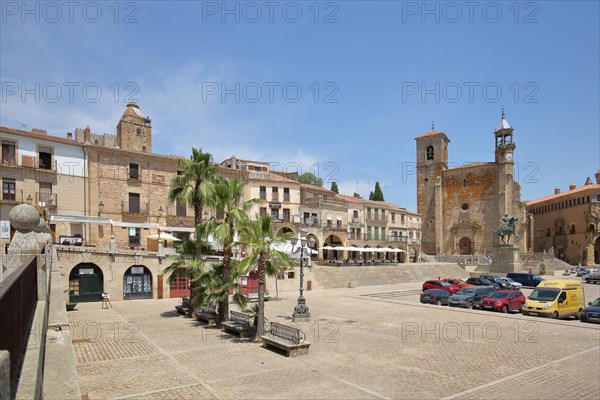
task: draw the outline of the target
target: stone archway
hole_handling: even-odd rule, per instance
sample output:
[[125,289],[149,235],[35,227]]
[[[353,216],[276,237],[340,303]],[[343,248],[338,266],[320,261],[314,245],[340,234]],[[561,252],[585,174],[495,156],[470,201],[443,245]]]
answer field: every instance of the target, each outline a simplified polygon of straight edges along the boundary
[[458,245],[459,249],[459,255],[472,255],[473,253],[472,242],[470,238],[466,237],[462,237],[459,241]]
[[152,275],[149,269],[143,265],[134,265],[128,268],[123,277],[123,296],[124,300],[141,299],[153,299],[152,286]]
[[[336,247],[343,246],[343,242],[341,238],[334,234],[329,234],[324,240],[324,247],[328,246],[331,247]],[[327,250],[323,249],[323,260],[334,259],[341,259],[343,255],[343,251],[335,250]]]
[[69,303],[90,302],[98,302],[102,301],[102,293],[104,292],[103,283],[103,272],[95,263],[78,263],[71,271],[69,275]]
[[293,230],[290,228],[286,226],[285,226],[283,227],[282,227],[278,230],[276,235],[278,236],[282,234],[289,233],[293,233]]

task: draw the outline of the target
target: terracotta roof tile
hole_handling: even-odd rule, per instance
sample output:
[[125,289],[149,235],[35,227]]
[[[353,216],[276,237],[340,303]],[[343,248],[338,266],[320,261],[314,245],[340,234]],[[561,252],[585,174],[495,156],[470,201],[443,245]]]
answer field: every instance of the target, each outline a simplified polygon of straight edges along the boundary
[[527,207],[545,202],[551,200],[559,199],[560,198],[569,196],[573,194],[584,192],[587,190],[596,189],[600,189],[600,184],[595,184],[593,185],[585,185],[575,189],[564,192],[547,196],[542,198],[527,202]]

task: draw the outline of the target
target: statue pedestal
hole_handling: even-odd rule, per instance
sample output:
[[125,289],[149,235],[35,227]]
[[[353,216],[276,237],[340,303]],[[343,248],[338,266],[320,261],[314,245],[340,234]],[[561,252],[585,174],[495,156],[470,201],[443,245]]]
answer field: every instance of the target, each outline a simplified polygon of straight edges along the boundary
[[493,249],[492,262],[490,266],[490,273],[497,273],[518,272],[522,271],[522,267],[519,254],[519,248],[511,244],[496,244]]

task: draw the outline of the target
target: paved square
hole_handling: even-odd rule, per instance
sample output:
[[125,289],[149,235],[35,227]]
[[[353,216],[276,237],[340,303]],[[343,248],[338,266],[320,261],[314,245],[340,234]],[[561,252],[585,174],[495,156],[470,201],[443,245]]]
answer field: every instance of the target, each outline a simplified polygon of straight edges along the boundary
[[[600,399],[600,326],[572,320],[556,321],[510,314],[424,305],[418,302],[419,284],[392,285],[310,291],[305,293],[313,318],[312,322],[298,323],[311,343],[309,355],[296,358],[288,358],[245,340],[241,340],[176,314],[174,307],[178,299],[113,302],[114,309],[101,309],[101,303],[79,304],[78,310],[69,313],[82,394],[92,399],[119,398],[158,399],[199,399],[210,398],[233,399],[263,399],[470,398],[579,398]],[[281,300],[265,303],[268,320],[290,324],[297,293],[285,292]],[[599,296],[600,286],[586,285],[587,297]]]

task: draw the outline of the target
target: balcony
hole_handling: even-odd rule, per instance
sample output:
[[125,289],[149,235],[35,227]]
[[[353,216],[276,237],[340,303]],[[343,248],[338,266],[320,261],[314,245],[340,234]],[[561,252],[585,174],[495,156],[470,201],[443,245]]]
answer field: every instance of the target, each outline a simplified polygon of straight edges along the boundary
[[279,193],[277,192],[273,192],[271,197],[271,201],[276,202],[278,202],[280,198]]
[[309,227],[319,227],[321,226],[321,222],[320,219],[316,218],[305,218],[303,221],[303,225]]
[[35,201],[38,205],[47,207],[50,209],[56,208],[57,206],[57,194],[55,193],[41,192],[36,192],[35,195]]
[[327,224],[323,226],[323,230],[326,231],[348,232],[348,227],[343,225],[339,225]]
[[372,221],[379,222],[386,222],[386,217],[379,214],[377,215],[370,214],[372,215],[367,214],[366,220],[370,222],[374,222]]
[[363,221],[362,218],[358,217],[353,217],[349,219],[349,225],[355,226],[362,225],[363,225]]
[[58,163],[49,159],[45,157],[41,158],[30,156],[22,155],[20,165],[15,158],[6,158],[2,160],[2,167],[12,167],[17,168],[22,167],[27,168],[31,168],[42,171],[47,171],[51,173],[56,173],[58,169]]
[[142,205],[138,203],[130,203],[122,202],[122,213],[126,214],[137,215],[145,215],[149,214],[149,203],[146,203]]

